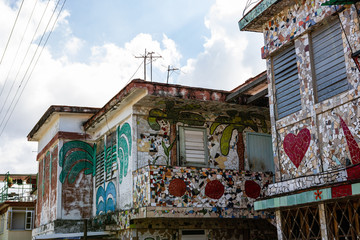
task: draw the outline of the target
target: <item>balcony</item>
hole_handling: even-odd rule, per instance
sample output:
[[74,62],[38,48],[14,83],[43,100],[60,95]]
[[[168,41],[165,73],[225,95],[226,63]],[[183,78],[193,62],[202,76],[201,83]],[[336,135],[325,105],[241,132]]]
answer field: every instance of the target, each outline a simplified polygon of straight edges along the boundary
[[228,170],[208,168],[186,167],[156,166],[151,165],[137,170],[133,172],[134,183],[133,201],[135,210],[131,217],[132,219],[165,217],[178,218],[191,218],[195,217],[210,218],[271,218],[271,215],[267,213],[254,211],[254,201],[258,198],[263,196],[264,190],[272,181],[273,174],[271,173]]

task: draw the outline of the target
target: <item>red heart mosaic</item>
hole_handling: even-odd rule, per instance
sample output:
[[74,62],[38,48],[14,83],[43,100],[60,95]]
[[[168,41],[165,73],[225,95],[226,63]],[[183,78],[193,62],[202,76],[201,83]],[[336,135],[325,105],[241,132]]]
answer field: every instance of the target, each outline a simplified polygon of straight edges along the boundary
[[177,178],[172,180],[171,181],[169,185],[169,193],[174,196],[180,197],[184,195],[186,191],[186,183],[182,180]]
[[309,130],[307,128],[303,128],[298,134],[299,135],[295,135],[291,133],[286,135],[283,145],[285,152],[296,167],[297,168],[298,168],[307,151],[310,144],[311,139],[311,135]]
[[205,195],[209,197],[209,198],[216,199],[220,199],[224,193],[224,189],[225,190],[223,185],[220,181],[216,180],[215,180],[208,182],[205,188]]
[[360,163],[360,151],[359,147],[357,143],[343,119],[339,116],[340,118],[340,124],[343,130],[349,148],[351,159],[353,164],[357,164]]
[[260,194],[261,189],[259,185],[254,181],[250,180],[246,180],[245,183],[245,192],[248,197],[256,199],[257,198],[261,195]]

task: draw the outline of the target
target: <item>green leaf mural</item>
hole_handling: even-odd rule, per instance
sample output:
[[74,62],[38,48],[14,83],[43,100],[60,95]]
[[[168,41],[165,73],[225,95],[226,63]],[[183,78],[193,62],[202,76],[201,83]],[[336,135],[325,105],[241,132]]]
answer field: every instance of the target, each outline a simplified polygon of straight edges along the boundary
[[119,182],[121,183],[124,177],[126,177],[128,170],[129,161],[131,154],[132,144],[131,127],[128,123],[124,123],[122,127],[118,126],[117,130],[118,134],[118,156],[120,164],[119,165]]
[[96,143],[92,146],[86,142],[75,140],[77,141],[70,141],[65,143],[61,149],[59,155],[59,164],[62,168],[60,175],[60,182],[64,183],[67,177],[69,184],[74,183],[79,173],[84,170],[84,174],[90,174],[95,175],[95,163]]
[[223,131],[220,142],[221,153],[226,156],[228,155],[230,147],[230,143],[232,135],[233,130],[237,130],[239,134],[242,134],[243,130],[248,127],[252,128],[254,131],[258,131],[258,124],[254,119],[260,121],[261,128],[263,132],[267,132],[267,125],[265,119],[265,117],[259,114],[251,112],[227,111],[228,116],[218,116],[213,123],[210,128],[210,134],[213,134],[217,127],[223,124],[227,125]]
[[164,104],[166,106],[164,110],[158,109],[152,109],[149,111],[148,122],[149,126],[154,130],[159,131],[160,129],[159,121],[164,120],[172,124],[179,122],[194,126],[203,126],[205,123],[205,118],[200,114],[189,111],[201,108],[199,105],[194,105],[190,104],[183,106],[176,106],[174,101],[168,101]]

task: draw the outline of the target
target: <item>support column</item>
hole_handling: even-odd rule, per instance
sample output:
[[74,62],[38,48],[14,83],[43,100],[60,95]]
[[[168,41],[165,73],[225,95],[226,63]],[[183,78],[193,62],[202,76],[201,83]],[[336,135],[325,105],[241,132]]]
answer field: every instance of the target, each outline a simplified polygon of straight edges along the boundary
[[278,240],[283,240],[282,229],[281,215],[280,210],[278,210],[275,212],[276,218],[277,232]]
[[327,224],[326,220],[325,207],[323,203],[322,203],[318,205],[319,210],[320,226],[322,240],[326,240],[328,239],[327,230]]

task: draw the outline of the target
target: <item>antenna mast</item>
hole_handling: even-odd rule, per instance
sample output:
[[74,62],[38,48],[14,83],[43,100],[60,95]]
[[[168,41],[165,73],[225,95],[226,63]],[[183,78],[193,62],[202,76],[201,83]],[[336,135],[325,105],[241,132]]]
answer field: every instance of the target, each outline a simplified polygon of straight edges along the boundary
[[168,85],[169,76],[169,72],[172,71],[181,70],[179,68],[175,68],[173,67],[172,69],[170,65],[168,65],[167,76],[167,82],[166,82]]
[[145,50],[145,54],[141,56],[135,56],[135,58],[143,58],[144,60],[144,79],[146,82],[146,70],[147,58],[150,58],[150,63],[151,77],[150,75],[151,79],[151,83],[152,81],[152,66],[153,58],[160,58],[163,56],[153,56],[154,52],[147,52],[146,48]]

